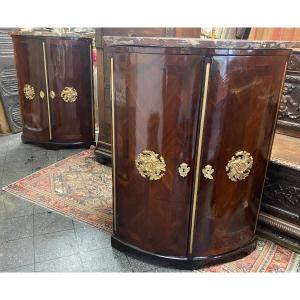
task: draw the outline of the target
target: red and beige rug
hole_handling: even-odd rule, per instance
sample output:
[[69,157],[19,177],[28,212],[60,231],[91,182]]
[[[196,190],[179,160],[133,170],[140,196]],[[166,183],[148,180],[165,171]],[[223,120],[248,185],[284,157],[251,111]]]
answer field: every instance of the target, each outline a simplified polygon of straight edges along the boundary
[[[112,191],[111,168],[100,164],[95,161],[94,150],[87,150],[76,154],[38,171],[3,188],[7,192],[64,215],[84,222],[101,229],[112,232]],[[300,272],[300,255],[264,239],[259,239],[257,249],[250,255],[242,259],[232,262],[199,270],[201,272]]]

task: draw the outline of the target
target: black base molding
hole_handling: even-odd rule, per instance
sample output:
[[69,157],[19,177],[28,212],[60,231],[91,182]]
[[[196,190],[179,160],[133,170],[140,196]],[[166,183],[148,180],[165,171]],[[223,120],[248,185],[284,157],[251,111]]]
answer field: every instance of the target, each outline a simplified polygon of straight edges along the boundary
[[88,148],[92,145],[94,146],[96,145],[95,141],[85,142],[66,143],[48,142],[36,142],[28,139],[23,135],[22,134],[21,139],[24,144],[28,143],[37,145],[49,150],[58,150],[64,148]]
[[248,255],[255,250],[257,242],[256,237],[244,246],[240,248],[230,252],[225,253],[221,255],[206,257],[193,257],[189,258],[185,257],[180,257],[166,256],[152,253],[148,252],[126,243],[117,238],[116,236],[112,235],[111,240],[111,246],[120,251],[129,253],[144,261],[151,260],[151,263],[163,266],[173,267],[179,269],[188,270],[192,270],[201,268],[206,267],[212,265],[224,263],[235,260],[239,259]]

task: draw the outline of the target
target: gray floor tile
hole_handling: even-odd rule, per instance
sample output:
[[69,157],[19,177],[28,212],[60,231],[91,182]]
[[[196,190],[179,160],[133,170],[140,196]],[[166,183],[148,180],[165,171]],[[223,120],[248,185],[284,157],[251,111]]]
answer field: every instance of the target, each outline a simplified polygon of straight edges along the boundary
[[9,134],[0,134],[0,143],[1,147],[0,147],[1,149],[5,147],[8,143],[9,139],[10,141],[11,135]]
[[30,264],[30,265],[23,266],[16,268],[9,269],[2,271],[5,272],[34,272],[34,264]]
[[8,218],[21,216],[32,215],[33,213],[33,204],[28,201],[25,200],[17,197],[6,192],[4,192],[0,195],[0,199],[2,199],[4,204],[5,212],[5,216]]
[[85,149],[80,148],[76,148],[74,149],[62,149],[57,152],[57,159],[58,161],[66,158],[69,156],[76,154],[84,150]]
[[32,166],[33,172],[37,171],[56,162],[57,160],[57,151],[45,150],[36,151],[36,149],[33,149],[33,151],[32,158],[33,156]]
[[11,150],[10,148],[7,152],[6,158],[5,162],[11,164],[16,168],[23,165],[27,165],[31,163],[32,161],[32,153],[31,149],[27,149],[19,148],[21,149],[17,149]]
[[68,230],[59,232],[46,234],[42,235],[34,236],[35,254],[35,261],[38,262],[59,258],[65,256],[70,256],[79,252],[78,248],[74,230]]
[[34,161],[32,164],[32,171],[35,172],[36,172],[56,162],[56,160],[52,160],[54,161],[47,159],[42,159],[39,161]]
[[142,257],[139,258],[135,256],[129,255],[127,255],[129,262],[131,267],[134,272],[145,272],[152,271],[160,266],[156,265],[158,264],[153,264],[151,259],[142,258]]
[[21,170],[15,171],[9,170],[8,172],[7,168],[3,173],[2,180],[2,184],[3,186],[8,185],[31,174],[32,173],[32,169],[31,167],[25,170]]
[[4,152],[0,152],[0,168],[3,168],[5,163],[6,155],[6,153]]
[[[44,272],[79,272],[83,270],[82,261],[84,261],[85,271],[100,271],[104,272],[115,271],[131,271],[132,269],[125,254],[119,252],[110,248],[110,234],[87,225],[77,222],[73,224],[71,220],[55,213],[48,213],[49,210],[4,192],[0,191],[0,236],[2,240],[0,247],[0,270],[10,272],[34,272],[34,255],[36,260],[35,271]],[[0,187],[7,185],[57,161],[80,152],[85,149],[62,149],[58,151],[49,150],[30,144],[23,144],[20,138],[21,134],[0,137]],[[35,233],[34,237],[18,238]],[[5,242],[6,239],[17,239]]]
[[189,273],[194,271],[190,270],[183,270],[169,267],[165,267],[161,266],[162,267],[157,267],[152,270],[146,272],[161,273],[169,272],[176,273]]
[[73,229],[73,226],[72,219],[63,216],[55,213],[51,213],[45,212],[43,213],[35,214],[34,217],[34,234],[37,235],[56,232],[71,229]]
[[5,162],[4,166],[5,170],[4,169],[3,175],[12,177],[15,174],[19,176],[20,175],[22,175],[28,172],[32,172],[32,162],[27,162],[27,160],[28,159],[24,158],[19,161],[15,160],[14,160],[10,162],[10,161],[6,159]]
[[6,152],[2,151],[4,152],[0,152],[0,168],[3,168],[4,164],[5,164]]
[[171,264],[167,262],[159,261],[156,259],[151,257],[147,257],[142,255],[131,254],[127,254],[128,259],[131,266],[134,272],[185,272],[185,270],[180,270],[175,268],[171,266]]
[[53,213],[53,211],[51,211],[51,210],[44,207],[38,205],[34,205],[33,208],[33,212],[34,214],[47,213]]
[[83,266],[83,270],[86,272],[133,272],[128,261],[126,255],[112,248],[106,248],[98,250],[86,252],[81,252],[81,258]]
[[32,162],[30,162],[26,163],[26,158],[20,158],[20,161],[16,160],[10,161],[6,158],[5,162],[4,163],[4,170],[3,175],[8,175],[12,176],[14,174],[22,174],[29,171],[30,170],[32,170]]
[[48,261],[40,262],[41,263],[36,263],[35,268],[36,272],[83,272],[81,262],[79,255],[72,255],[74,256],[64,257]]
[[6,214],[4,202],[1,196],[1,190],[0,193],[0,219],[1,221],[4,217],[5,219]]
[[5,219],[0,220],[0,242],[14,240],[27,237],[33,236],[33,215],[28,216],[17,217],[13,218]]
[[103,230],[100,230],[88,225],[78,222],[74,221],[74,224],[76,236],[78,243],[78,244],[80,251],[87,251],[105,248],[111,247],[111,244],[110,239],[111,235]]
[[33,237],[28,237],[30,238],[25,238],[8,242],[4,242],[0,244],[0,270],[4,270],[10,268],[16,268],[21,266],[33,264],[34,263],[33,244]]

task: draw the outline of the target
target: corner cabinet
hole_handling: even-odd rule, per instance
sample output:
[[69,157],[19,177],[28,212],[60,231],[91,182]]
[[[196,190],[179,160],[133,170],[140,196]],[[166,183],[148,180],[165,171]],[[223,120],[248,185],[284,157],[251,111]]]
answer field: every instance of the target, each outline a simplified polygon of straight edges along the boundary
[[192,268],[238,258],[251,252],[256,247],[255,232],[262,191],[274,132],[279,100],[287,61],[290,51],[279,47],[276,43],[253,43],[246,41],[215,41],[191,39],[120,38],[106,37],[105,41],[111,52],[111,94],[112,106],[113,188],[114,228],[111,245],[121,250],[138,252],[171,262],[177,267]]
[[94,130],[93,89],[93,68],[91,55],[91,38],[72,35],[57,35],[46,34],[40,35],[32,33],[12,33],[15,55],[23,124],[23,133],[22,138],[23,142],[30,142],[40,144],[50,148],[57,148],[67,146],[88,146],[95,143]]

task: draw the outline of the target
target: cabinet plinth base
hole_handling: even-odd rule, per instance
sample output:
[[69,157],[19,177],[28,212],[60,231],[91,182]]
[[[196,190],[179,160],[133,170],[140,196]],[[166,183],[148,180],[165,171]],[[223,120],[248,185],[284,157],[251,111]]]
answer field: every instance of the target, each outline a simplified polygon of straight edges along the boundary
[[197,269],[210,266],[211,265],[220,264],[239,259],[248,255],[255,250],[257,243],[256,237],[242,247],[233,251],[225,253],[220,255],[207,257],[182,257],[166,256],[148,252],[126,243],[117,238],[116,236],[112,235],[111,240],[111,245],[116,249],[123,252],[127,252],[136,256],[144,261],[151,259],[150,263],[180,269],[190,270]]
[[33,141],[23,136],[22,134],[21,139],[24,144],[26,144],[28,143],[43,147],[50,150],[57,150],[63,148],[88,148],[92,145],[96,145],[95,141],[83,142],[70,142],[66,143],[50,142],[39,142]]

